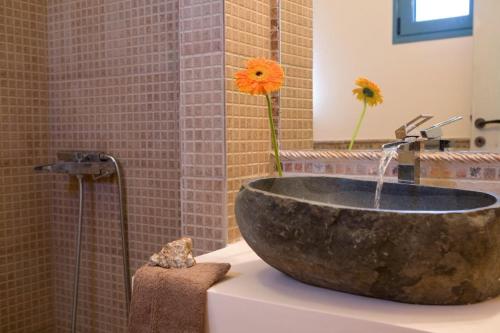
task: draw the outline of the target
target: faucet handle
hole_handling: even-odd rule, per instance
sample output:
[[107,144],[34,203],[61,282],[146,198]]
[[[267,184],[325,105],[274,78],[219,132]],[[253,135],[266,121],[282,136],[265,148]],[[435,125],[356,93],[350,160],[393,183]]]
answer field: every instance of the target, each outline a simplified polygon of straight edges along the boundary
[[442,128],[444,126],[453,123],[462,119],[464,117],[460,116],[455,116],[436,124],[420,132],[422,137],[428,139],[435,139],[439,138],[443,135]]
[[398,128],[395,132],[396,138],[402,140],[409,136],[409,133],[417,127],[434,117],[431,115],[419,115],[404,125]]

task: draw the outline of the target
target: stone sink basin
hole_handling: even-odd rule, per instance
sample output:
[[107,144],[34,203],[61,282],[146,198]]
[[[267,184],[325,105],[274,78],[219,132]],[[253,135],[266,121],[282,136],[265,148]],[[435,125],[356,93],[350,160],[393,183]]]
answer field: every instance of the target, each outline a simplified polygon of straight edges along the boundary
[[236,199],[236,219],[243,237],[256,254],[271,266],[302,282],[343,292],[408,303],[443,305],[476,303],[500,295],[500,206],[498,197],[487,193],[422,186],[388,183],[383,186],[381,209],[372,209],[376,182],[319,176],[305,177],[265,178],[252,181],[242,187]]

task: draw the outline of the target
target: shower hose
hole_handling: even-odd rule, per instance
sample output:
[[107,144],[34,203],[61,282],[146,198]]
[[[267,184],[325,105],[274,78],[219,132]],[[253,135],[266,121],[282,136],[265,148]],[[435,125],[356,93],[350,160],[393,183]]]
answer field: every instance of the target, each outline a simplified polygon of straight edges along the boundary
[[[103,154],[102,157],[105,160],[110,160],[114,165],[117,178],[120,213],[120,226],[122,247],[123,269],[124,282],[126,306],[126,311],[127,319],[130,304],[131,292],[129,269],[128,251],[126,235],[125,220],[125,214],[124,199],[122,181],[119,164],[115,158],[111,155]],[[80,270],[81,248],[82,229],[83,227],[84,189],[83,175],[79,174],[75,176],[77,177],[79,189],[79,209],[76,244],[76,254],[74,280],[73,291],[73,300],[72,313],[71,332],[76,333],[78,297],[78,293]]]

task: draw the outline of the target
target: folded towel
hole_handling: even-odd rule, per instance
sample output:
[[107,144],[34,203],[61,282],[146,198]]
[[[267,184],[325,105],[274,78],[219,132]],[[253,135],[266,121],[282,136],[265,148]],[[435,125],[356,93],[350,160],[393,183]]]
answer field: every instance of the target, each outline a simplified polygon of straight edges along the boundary
[[159,267],[144,266],[138,269],[134,277],[134,285],[130,309],[129,328],[129,333],[197,333],[204,332],[207,289],[225,276],[230,268],[230,264],[210,263],[199,263],[189,268],[177,269],[167,269]]

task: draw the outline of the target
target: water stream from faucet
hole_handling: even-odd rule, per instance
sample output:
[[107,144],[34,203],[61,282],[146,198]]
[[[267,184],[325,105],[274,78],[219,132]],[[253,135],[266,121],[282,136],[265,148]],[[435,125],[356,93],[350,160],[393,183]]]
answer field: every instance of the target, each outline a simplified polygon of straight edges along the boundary
[[382,152],[382,156],[379,163],[378,170],[377,186],[376,189],[374,203],[374,208],[379,209],[380,207],[381,193],[383,185],[384,179],[384,175],[387,168],[392,159],[397,156],[397,146],[391,147],[383,148]]

